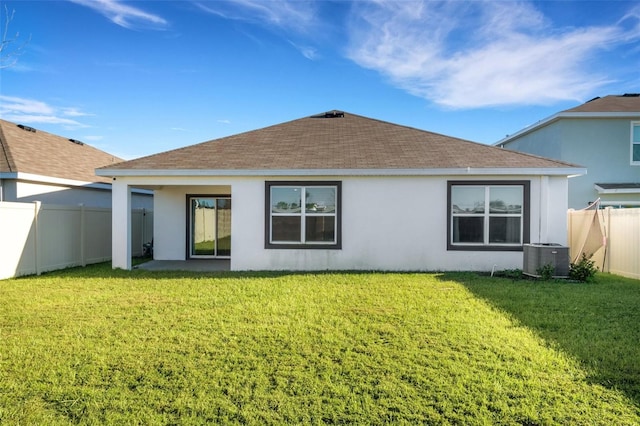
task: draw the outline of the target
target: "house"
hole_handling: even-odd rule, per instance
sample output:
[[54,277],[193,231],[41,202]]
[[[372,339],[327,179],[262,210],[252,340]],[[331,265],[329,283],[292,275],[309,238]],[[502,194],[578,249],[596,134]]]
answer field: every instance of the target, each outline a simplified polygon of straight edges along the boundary
[[[51,134],[28,126],[0,120],[0,201],[21,202],[39,201],[45,204],[82,205],[94,207],[111,207],[111,179],[104,177],[96,177],[95,168],[123,161],[123,160],[80,141]],[[153,208],[152,191],[133,189],[132,208]]]
[[523,243],[533,242],[566,244],[567,176],[583,174],[585,169],[568,163],[502,149],[339,111],[329,112],[100,168],[96,174],[113,179],[113,268],[131,269],[131,245],[128,239],[130,188],[140,187],[154,190],[154,259],[161,260],[230,258],[230,270],[485,270],[523,267]]
[[600,197],[602,206],[636,207],[640,206],[640,94],[623,94],[595,98],[581,105],[558,113],[499,141],[495,145],[513,150],[539,155],[585,166],[589,173],[569,180],[569,207],[579,210]]

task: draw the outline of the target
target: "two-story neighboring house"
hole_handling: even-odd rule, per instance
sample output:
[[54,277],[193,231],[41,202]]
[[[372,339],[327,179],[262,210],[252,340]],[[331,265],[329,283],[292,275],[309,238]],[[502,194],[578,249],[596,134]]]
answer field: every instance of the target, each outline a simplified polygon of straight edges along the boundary
[[623,94],[596,98],[576,107],[557,113],[494,144],[500,147],[556,159],[587,167],[587,174],[569,180],[569,207],[576,209],[583,208],[600,197],[602,206],[640,207],[640,94]]
[[[72,205],[84,204],[85,206],[111,208],[111,179],[94,175],[96,168],[117,163],[124,160],[77,140],[67,138],[39,130],[29,126],[14,123],[0,119],[0,201],[17,202],[28,202],[39,201],[45,204]],[[132,196],[132,208],[153,209],[153,191],[134,189]]]

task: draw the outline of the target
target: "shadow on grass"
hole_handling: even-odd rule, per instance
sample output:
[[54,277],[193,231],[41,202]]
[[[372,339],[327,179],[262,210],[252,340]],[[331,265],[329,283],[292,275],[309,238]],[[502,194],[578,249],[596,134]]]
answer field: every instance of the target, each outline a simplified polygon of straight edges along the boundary
[[519,323],[533,330],[551,346],[568,354],[581,362],[594,383],[624,392],[640,408],[640,281],[607,274],[598,274],[595,281],[590,283],[574,283],[562,281],[541,281],[522,279],[495,278],[467,273],[447,273],[439,277],[444,280],[452,280],[461,283],[474,294],[512,317]]

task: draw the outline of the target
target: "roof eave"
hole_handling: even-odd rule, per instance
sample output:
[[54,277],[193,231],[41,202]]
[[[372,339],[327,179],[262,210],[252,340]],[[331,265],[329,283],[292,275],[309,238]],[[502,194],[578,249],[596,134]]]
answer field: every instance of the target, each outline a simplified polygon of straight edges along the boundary
[[396,169],[280,169],[276,170],[264,169],[237,170],[233,169],[126,169],[99,169],[95,171],[98,176],[115,177],[134,177],[187,176],[191,177],[198,176],[245,177],[250,176],[254,177],[261,176],[440,176],[469,175],[518,175],[537,176],[541,175],[554,176],[577,176],[586,174],[586,168],[568,167],[499,168],[479,168],[475,167],[455,168]]
[[623,188],[604,188],[598,184],[593,185],[599,194],[636,194],[640,193],[640,188],[635,187]]
[[517,132],[502,139],[492,144],[495,146],[504,146],[512,141],[532,132],[548,125],[563,118],[580,118],[584,119],[595,118],[636,118],[640,119],[640,112],[560,112],[539,121]]

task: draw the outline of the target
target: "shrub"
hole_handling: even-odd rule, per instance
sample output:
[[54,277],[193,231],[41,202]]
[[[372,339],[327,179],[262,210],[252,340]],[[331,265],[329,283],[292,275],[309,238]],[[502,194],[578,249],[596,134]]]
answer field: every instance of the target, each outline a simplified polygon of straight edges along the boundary
[[553,276],[555,269],[554,265],[550,263],[548,263],[536,269],[536,273],[541,276],[542,279],[546,281],[546,280],[550,280]]
[[508,278],[509,278],[513,280],[518,280],[523,278],[522,270],[520,269],[509,269],[507,270],[498,271],[493,275],[501,277]]
[[577,263],[570,263],[569,278],[575,280],[582,282],[587,282],[592,280],[598,270],[598,268],[594,266],[595,262],[589,258],[583,253],[580,260]]

